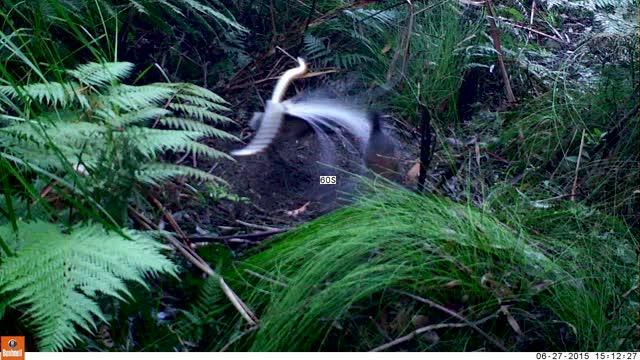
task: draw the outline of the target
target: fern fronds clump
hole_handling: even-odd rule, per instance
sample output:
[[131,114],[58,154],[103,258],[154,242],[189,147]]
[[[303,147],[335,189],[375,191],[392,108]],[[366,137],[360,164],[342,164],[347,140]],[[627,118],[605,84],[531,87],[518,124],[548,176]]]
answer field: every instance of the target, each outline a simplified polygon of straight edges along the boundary
[[231,158],[226,154],[197,141],[207,137],[235,140],[233,136],[215,126],[232,121],[220,113],[228,110],[226,101],[207,89],[187,83],[158,83],[136,86],[121,83],[133,70],[133,64],[124,62],[88,63],[67,72],[64,81],[29,84],[24,86],[0,86],[0,92],[6,106],[2,109],[22,109],[18,111],[4,111],[0,116],[0,147],[4,153],[23,159],[27,163],[47,170],[65,173],[81,165],[89,175],[119,174],[124,177],[123,171],[131,175],[134,181],[151,184],[177,176],[193,176],[208,180],[220,179],[200,170],[177,166],[167,166],[159,161],[159,156],[167,151],[197,154],[214,158]]
[[123,300],[130,295],[125,282],[132,281],[147,287],[147,277],[162,274],[176,275],[176,266],[161,252],[166,248],[144,233],[126,230],[121,233],[107,231],[97,225],[77,226],[68,233],[62,232],[57,224],[39,222],[17,223],[18,230],[14,232],[10,225],[0,225],[0,236],[12,245],[12,256],[0,251],[0,292],[10,306],[24,309],[25,315],[35,332],[40,350],[45,351],[61,350],[74,345],[79,338],[76,328],[91,332],[96,330],[97,320],[107,321],[97,302],[99,295],[107,295]]

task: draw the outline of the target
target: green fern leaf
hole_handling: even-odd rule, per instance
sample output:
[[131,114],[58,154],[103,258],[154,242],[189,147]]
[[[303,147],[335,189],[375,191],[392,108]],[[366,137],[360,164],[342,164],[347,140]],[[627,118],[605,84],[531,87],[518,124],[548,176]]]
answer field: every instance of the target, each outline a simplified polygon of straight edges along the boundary
[[165,117],[160,120],[160,123],[166,126],[176,129],[182,129],[190,131],[196,131],[201,133],[206,136],[216,137],[220,139],[239,140],[238,138],[228,133],[206,124],[202,122],[186,119],[174,117]]
[[185,115],[201,121],[206,120],[217,122],[231,122],[231,120],[226,117],[213,112],[205,108],[198,106],[193,105],[181,104],[172,103],[168,106],[173,110],[179,111],[185,114]]
[[111,88],[110,94],[101,97],[99,100],[104,103],[129,111],[142,109],[146,107],[158,105],[175,94],[175,91],[168,88],[154,85],[135,86],[125,85],[118,85]]
[[153,85],[169,88],[190,95],[201,97],[209,100],[216,103],[224,104],[228,104],[228,102],[218,95],[211,91],[202,87],[197,86],[193,84],[187,83],[160,83]]
[[83,84],[95,86],[100,86],[105,85],[122,80],[128,76],[134,67],[133,63],[124,62],[96,63],[92,62],[78,66],[75,70],[68,70],[67,72]]
[[152,107],[148,107],[135,111],[122,114],[118,114],[112,109],[100,109],[95,112],[95,116],[105,122],[117,127],[126,126],[141,123],[153,119],[158,119],[171,113],[170,111],[162,108]]
[[329,54],[330,50],[326,46],[324,42],[324,38],[319,38],[310,34],[305,34],[304,39],[304,46],[303,50],[305,55],[308,60],[312,60],[320,58],[325,56]]
[[171,164],[157,163],[151,163],[144,166],[139,170],[135,174],[136,179],[142,183],[156,186],[177,177],[189,177],[204,181],[212,181],[220,183],[226,183],[224,180],[201,170],[185,166]]
[[[127,63],[88,63],[66,73],[74,79],[68,82],[31,84],[23,87],[0,86],[0,94],[15,100],[7,100],[26,105],[37,103],[55,108],[43,111],[41,107],[36,107],[24,118],[7,114],[0,117],[0,143],[6,153],[34,166],[50,171],[68,173],[75,164],[81,163],[88,168],[112,173],[121,171],[130,174],[152,162],[164,151],[185,152],[216,158],[232,159],[228,155],[196,141],[206,137],[212,137],[228,140],[238,140],[233,135],[209,125],[233,121],[219,112],[229,110],[226,101],[211,91],[188,83],[165,84],[161,83],[138,86],[117,83],[128,75],[134,65]],[[152,121],[154,126],[160,124],[172,129],[148,129]],[[106,174],[91,174],[98,179],[104,178]],[[100,181],[93,181],[98,186],[108,186]],[[25,94],[28,102],[23,101]]]
[[224,15],[218,11],[209,6],[205,5],[199,1],[193,0],[180,0],[192,9],[203,14],[211,17],[218,21],[222,24],[230,26],[238,30],[244,32],[249,31],[244,27],[234,20]]
[[[126,230],[123,235],[107,231],[96,225],[76,227],[68,234],[63,233],[56,225],[42,222],[19,223],[18,232],[12,234],[15,239],[15,256],[2,258],[0,270],[0,293],[8,297],[10,306],[28,307],[28,317],[35,330],[41,351],[61,350],[73,345],[78,338],[76,327],[89,331],[96,330],[96,319],[104,321],[104,316],[95,300],[99,293],[122,299],[122,295],[129,295],[124,281],[134,281],[146,286],[144,277],[161,273],[175,275],[176,266],[160,252],[166,248],[142,233]],[[0,232],[6,234],[11,231],[8,225],[3,225]]]

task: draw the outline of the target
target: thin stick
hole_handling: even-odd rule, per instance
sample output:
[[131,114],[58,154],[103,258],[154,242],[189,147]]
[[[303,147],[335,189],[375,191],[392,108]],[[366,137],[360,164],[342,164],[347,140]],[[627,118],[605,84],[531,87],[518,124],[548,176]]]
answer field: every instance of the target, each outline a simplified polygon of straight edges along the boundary
[[505,23],[511,26],[518,28],[524,29],[542,36],[553,40],[563,44],[567,44],[566,43],[565,41],[554,36],[550,35],[538,30],[532,28],[528,26],[525,26],[510,22],[506,21],[502,21]]
[[[268,77],[262,79],[233,86],[227,88],[224,90],[231,91],[240,90],[252,86],[260,84],[266,82],[279,79],[276,77]],[[298,78],[300,79],[304,79],[321,76],[328,74],[337,73],[342,72],[337,69],[329,69],[321,71],[314,72],[310,72]]]
[[181,238],[188,243],[188,238],[177,223],[175,219],[164,206],[162,203],[153,196],[149,194],[148,198],[155,207],[162,212],[164,217],[168,221],[171,226],[180,237]]
[[[227,91],[242,89],[250,86],[255,85],[266,82],[279,79],[279,76],[269,77],[254,81],[255,82],[246,83],[226,88]],[[303,79],[321,76],[323,75],[336,73],[340,71],[337,69],[329,69],[327,70],[318,71],[314,72],[310,72],[301,76],[297,79]]]
[[639,289],[640,285],[636,285],[630,289],[621,296],[624,298],[628,297],[631,293]]
[[[458,328],[471,326],[466,323],[443,323],[441,324],[436,324],[422,327],[417,329],[406,335],[372,349],[371,352],[377,352],[386,350],[392,347],[402,343],[410,340],[423,333],[434,330],[444,328]],[[496,317],[496,314],[493,314],[482,319],[472,323],[472,324],[476,326]]]
[[576,195],[578,179],[578,175],[582,156],[586,131],[587,130],[583,129],[581,140],[578,157],[577,159],[574,180],[571,192],[571,201],[575,201],[576,199]]
[[493,44],[498,54],[498,62],[503,79],[506,96],[509,103],[512,103],[516,101],[513,91],[511,87],[510,80],[506,68],[504,61],[504,57],[501,45],[500,36],[495,20],[496,17],[492,2],[491,0],[487,0],[485,3],[490,16],[488,18],[490,26],[491,34],[493,40]]
[[407,26],[406,33],[403,55],[401,66],[401,75],[405,78],[406,69],[408,61],[412,35],[413,33],[413,29],[415,21],[415,15],[414,6],[410,0],[407,0],[409,10],[409,22]]
[[255,224],[246,222],[240,220],[236,220],[235,222],[242,225],[249,227],[258,229],[266,231],[281,230],[278,228],[268,226]]
[[557,37],[561,39],[563,38],[561,34],[558,31],[549,21],[543,18],[545,22],[552,30],[556,35]]
[[265,276],[255,272],[248,269],[245,269],[244,271],[251,275],[256,277],[262,280],[278,285],[285,288],[289,287],[284,283],[280,281],[273,279],[271,279]]
[[[536,1],[534,0],[532,2],[529,24],[531,28],[533,25],[535,13],[536,7]],[[531,30],[528,34],[528,38],[531,38]]]
[[368,0],[360,0],[353,3],[345,5],[328,12],[314,20],[307,27],[314,27],[319,25],[339,15],[345,10],[357,9],[358,8],[363,7],[369,4]]
[[[225,282],[223,278],[218,274],[203,260],[198,258],[197,254],[194,256],[188,248],[184,244],[174,237],[163,231],[162,236],[166,238],[185,258],[209,276],[214,276],[219,278],[219,284],[224,293],[239,313],[251,326],[257,326],[258,319]],[[135,216],[140,224],[148,230],[158,230],[157,226],[141,214],[134,208],[132,206],[128,206],[129,211]]]
[[223,348],[221,348],[220,352],[225,352],[232,345],[243,337],[258,329],[258,326],[253,326],[239,334],[235,337],[230,340]]
[[431,159],[433,155],[431,151],[432,147],[431,143],[432,139],[432,135],[431,122],[429,110],[426,105],[422,105],[421,124],[420,156],[420,162],[419,164],[420,168],[417,187],[419,192],[423,192],[424,190],[427,172]]
[[303,33],[307,31],[307,30],[316,7],[317,0],[313,0],[309,13],[305,22]]
[[[405,73],[408,59],[408,55],[410,48],[411,38],[413,31],[415,13],[413,4],[409,1],[407,1],[408,5],[408,16],[407,25],[399,46],[392,59],[386,77],[387,82],[390,81],[391,77],[399,62],[400,62],[400,77],[405,79]],[[399,86],[402,87],[402,82]]]
[[438,309],[459,320],[460,320],[475,330],[491,342],[498,348],[503,351],[508,351],[506,347],[499,342],[499,341],[489,334],[485,332],[476,325],[464,317],[445,307],[431,300],[399,290],[393,290],[399,293],[410,297],[418,301],[422,302]]
[[280,229],[275,229],[271,230],[247,234],[240,234],[221,236],[215,236],[195,234],[189,236],[189,239],[197,241],[206,242],[225,240],[236,238],[244,238],[244,239],[265,237],[285,232],[289,230],[289,228],[284,228]]

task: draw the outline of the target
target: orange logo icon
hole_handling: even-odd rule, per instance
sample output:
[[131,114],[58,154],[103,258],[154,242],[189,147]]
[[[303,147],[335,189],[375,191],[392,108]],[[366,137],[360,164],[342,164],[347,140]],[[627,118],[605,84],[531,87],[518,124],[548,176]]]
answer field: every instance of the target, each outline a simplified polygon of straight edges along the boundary
[[0,360],[24,360],[25,358],[24,354],[25,348],[25,340],[24,336],[2,336],[0,339],[0,345],[1,349]]

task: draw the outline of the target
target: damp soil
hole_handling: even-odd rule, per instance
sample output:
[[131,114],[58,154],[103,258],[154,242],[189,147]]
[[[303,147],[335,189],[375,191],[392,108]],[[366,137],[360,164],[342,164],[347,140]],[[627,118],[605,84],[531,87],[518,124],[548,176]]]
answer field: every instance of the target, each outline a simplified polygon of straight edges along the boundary
[[[298,138],[277,138],[269,149],[262,153],[252,156],[234,158],[235,160],[204,161],[198,166],[206,171],[215,166],[215,175],[228,181],[230,192],[248,200],[239,202],[223,201],[214,205],[217,210],[209,211],[211,215],[218,213],[217,218],[209,217],[204,226],[212,227],[232,223],[238,220],[275,226],[288,226],[307,221],[350,203],[358,192],[359,177],[373,176],[363,165],[362,154],[355,143],[345,143],[339,140],[337,134],[328,134],[335,144],[335,149],[326,149],[313,132]],[[400,173],[406,172],[410,163],[417,155],[417,149],[413,149],[405,139],[397,135],[390,124],[386,131],[397,143],[396,156],[400,166]],[[220,143],[212,139],[209,145],[226,152],[242,147],[242,143]],[[237,133],[246,143],[254,135],[248,130],[245,119],[243,129]],[[320,176],[335,176],[337,184],[320,184]],[[222,219],[217,209],[222,211]]]
[[[183,159],[184,163],[214,174],[227,182],[227,192],[241,198],[242,201],[207,196],[208,190],[206,184],[196,184],[195,189],[199,195],[187,196],[178,188],[165,191],[166,204],[173,212],[184,233],[212,238],[238,236],[262,231],[259,227],[250,227],[243,222],[270,228],[291,228],[350,203],[359,192],[359,176],[373,176],[363,165],[361,148],[354,141],[350,146],[339,140],[337,134],[328,134],[335,145],[335,149],[325,149],[314,133],[310,132],[303,136],[294,138],[283,136],[276,138],[273,145],[264,152],[253,156],[237,157],[233,160],[198,158],[195,162],[190,158]],[[397,185],[415,190],[415,179],[406,179],[409,171],[417,162],[419,155],[419,130],[402,119],[387,117],[384,122],[384,132],[393,139],[396,146],[396,159],[400,170],[393,180]],[[243,93],[232,96],[235,126],[224,130],[237,136],[243,142],[224,142],[217,139],[208,139],[204,143],[226,153],[242,147],[249,142],[253,134],[248,124],[254,111],[262,111],[255,94]],[[426,189],[456,198],[462,191],[462,185],[456,183],[457,173],[449,160],[437,154],[428,168]],[[477,101],[479,77],[472,74],[467,76],[460,92],[459,110],[462,122],[468,123],[476,110],[473,105]],[[250,238],[240,243],[224,243],[232,248],[249,248],[266,238]],[[437,147],[448,147],[447,151],[438,148],[436,152],[467,153],[466,149],[452,148],[449,144],[443,143]],[[336,176],[337,183],[333,185],[320,184],[320,176]],[[330,88],[339,90],[341,84],[332,84]],[[496,85],[492,90],[495,94],[500,88]],[[333,157],[327,160],[327,151]]]

